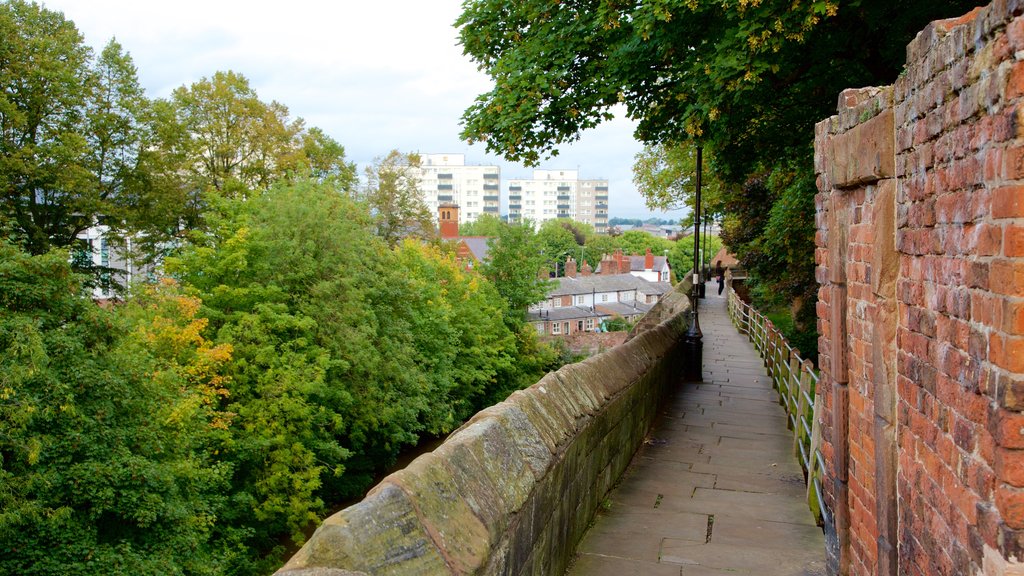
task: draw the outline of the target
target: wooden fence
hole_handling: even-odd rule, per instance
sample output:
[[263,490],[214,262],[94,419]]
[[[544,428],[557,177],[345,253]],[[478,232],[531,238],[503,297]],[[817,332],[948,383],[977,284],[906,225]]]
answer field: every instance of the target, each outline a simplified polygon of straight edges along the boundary
[[793,433],[793,450],[803,469],[807,486],[807,502],[820,525],[828,518],[828,512],[822,504],[821,478],[824,468],[824,461],[819,449],[820,427],[818,416],[820,400],[816,393],[818,377],[812,362],[801,358],[797,349],[793,348],[769,319],[741,299],[730,285],[728,296],[728,311],[733,323],[740,332],[747,335],[763,359],[774,386],[780,396],[780,403],[788,410],[789,428]]

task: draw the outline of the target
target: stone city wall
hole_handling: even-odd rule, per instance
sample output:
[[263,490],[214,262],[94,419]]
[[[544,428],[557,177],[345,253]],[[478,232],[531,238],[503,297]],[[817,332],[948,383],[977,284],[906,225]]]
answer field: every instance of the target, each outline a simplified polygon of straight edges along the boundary
[[833,513],[829,527],[830,572],[844,574],[1024,574],[1024,298],[1024,45],[1024,2],[1000,0],[957,19],[933,22],[908,45],[906,70],[893,86],[845,91],[839,98],[838,114],[818,124],[816,135],[818,281],[823,453],[828,464],[825,501]]
[[678,339],[687,326],[688,305],[683,284],[652,311],[665,321],[638,333],[621,346],[549,374],[530,388],[512,394],[507,400],[477,414],[433,452],[419,457],[411,465],[381,481],[361,502],[326,519],[303,548],[277,574],[281,576],[472,574],[563,574],[576,547],[609,489],[616,483],[640,445],[657,412],[658,403],[679,372]]

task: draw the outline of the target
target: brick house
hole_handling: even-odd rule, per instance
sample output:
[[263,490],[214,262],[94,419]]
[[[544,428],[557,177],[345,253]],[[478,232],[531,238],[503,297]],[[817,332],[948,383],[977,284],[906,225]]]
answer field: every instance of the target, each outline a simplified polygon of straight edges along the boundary
[[[570,257],[566,263],[566,276],[552,280],[556,283],[545,300],[531,307],[528,312],[528,320],[540,334],[564,336],[579,332],[589,332],[602,331],[604,321],[618,317],[632,322],[640,319],[663,295],[671,290],[669,282],[651,282],[630,273],[607,274],[591,274],[589,267],[584,260],[582,273],[578,275],[576,262]],[[609,265],[604,270],[612,270]]]

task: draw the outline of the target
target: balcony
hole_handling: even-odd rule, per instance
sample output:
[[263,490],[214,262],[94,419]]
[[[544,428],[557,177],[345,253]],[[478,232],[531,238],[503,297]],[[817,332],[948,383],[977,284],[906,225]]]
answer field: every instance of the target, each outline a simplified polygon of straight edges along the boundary
[[482,197],[485,202],[499,202],[501,196],[497,195],[486,195]]
[[437,179],[442,180],[449,180],[453,179],[453,174],[449,173],[440,173],[437,175]]
[[496,180],[500,179],[500,174],[490,173],[488,174],[484,174],[483,177],[486,180]]
[[437,198],[438,202],[452,202],[453,200],[453,196],[451,195],[438,195]]
[[485,206],[482,210],[486,213],[491,213],[495,214],[499,213],[499,207],[497,206]]
[[500,189],[500,185],[497,183],[484,183],[483,185],[483,189],[486,190],[492,190],[496,191]]
[[444,184],[440,183],[436,186],[438,190],[453,190],[453,184]]

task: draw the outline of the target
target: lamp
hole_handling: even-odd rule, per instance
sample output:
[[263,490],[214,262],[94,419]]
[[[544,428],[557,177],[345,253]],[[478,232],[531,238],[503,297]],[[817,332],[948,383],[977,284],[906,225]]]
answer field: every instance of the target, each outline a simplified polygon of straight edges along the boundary
[[683,377],[685,381],[694,382],[702,381],[702,334],[699,324],[698,302],[699,298],[699,288],[701,279],[699,258],[700,238],[701,179],[702,175],[702,146],[698,145],[696,151],[696,185],[694,219],[693,282],[690,293],[691,319],[690,325],[682,339],[682,345],[684,357],[683,368]]

